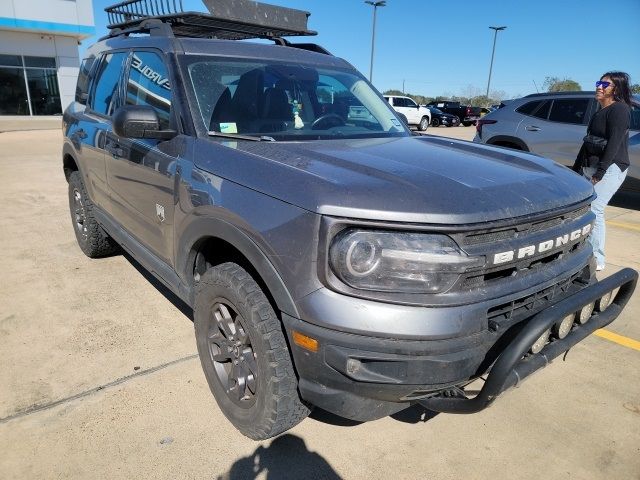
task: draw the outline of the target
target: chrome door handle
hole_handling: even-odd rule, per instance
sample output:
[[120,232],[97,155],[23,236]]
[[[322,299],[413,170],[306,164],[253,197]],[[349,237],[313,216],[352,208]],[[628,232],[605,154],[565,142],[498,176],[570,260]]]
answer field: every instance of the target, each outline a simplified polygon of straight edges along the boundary
[[525,130],[530,131],[540,131],[541,129],[539,127],[535,126],[527,126],[526,125]]

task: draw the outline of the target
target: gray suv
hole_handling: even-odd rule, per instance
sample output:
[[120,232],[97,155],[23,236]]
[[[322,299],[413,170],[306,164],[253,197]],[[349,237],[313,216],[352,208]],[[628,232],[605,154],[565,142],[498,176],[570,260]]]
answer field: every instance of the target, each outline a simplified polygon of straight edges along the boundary
[[[193,310],[195,339],[205,377],[221,410],[244,435],[263,440],[295,426],[315,406],[358,422],[380,418],[416,404],[434,411],[468,413],[484,409],[499,395],[617,317],[633,291],[638,273],[628,268],[598,282],[588,237],[595,217],[588,208],[594,194],[591,184],[568,170],[537,156],[437,137],[412,135],[381,95],[352,65],[312,43],[292,43],[282,37],[315,33],[306,30],[307,12],[251,2],[253,16],[181,12],[153,16],[157,3],[134,0],[108,8],[113,23],[110,35],[90,48],[82,64],[75,101],[64,113],[62,163],[67,181],[71,220],[80,249],[90,258],[126,251]],[[479,395],[467,394],[464,388],[479,377],[488,376]],[[238,41],[252,38],[271,39],[270,43]]]
[[[572,166],[579,150],[590,119],[599,107],[594,92],[565,92],[534,94],[505,102],[501,106],[478,121],[474,142],[507,147],[534,153],[550,158],[563,165]],[[633,100],[629,140],[630,169],[624,187],[640,191],[640,97],[634,95]]]

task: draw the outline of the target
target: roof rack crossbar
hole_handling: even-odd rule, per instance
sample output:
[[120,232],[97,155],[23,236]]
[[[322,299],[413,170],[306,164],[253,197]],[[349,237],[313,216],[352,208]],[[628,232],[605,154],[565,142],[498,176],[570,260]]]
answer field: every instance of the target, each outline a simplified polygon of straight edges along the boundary
[[133,21],[165,15],[179,14],[184,12],[182,0],[126,0],[106,8],[105,7],[110,25],[124,24]]

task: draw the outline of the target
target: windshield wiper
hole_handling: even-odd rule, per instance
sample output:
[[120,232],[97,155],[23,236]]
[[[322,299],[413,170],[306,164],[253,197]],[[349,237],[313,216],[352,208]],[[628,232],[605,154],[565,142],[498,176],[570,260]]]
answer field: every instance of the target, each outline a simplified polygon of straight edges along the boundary
[[207,131],[208,135],[214,137],[232,138],[236,139],[252,141],[268,141],[272,142],[277,141],[273,137],[267,136],[253,136],[237,134],[230,133],[226,133],[214,131]]

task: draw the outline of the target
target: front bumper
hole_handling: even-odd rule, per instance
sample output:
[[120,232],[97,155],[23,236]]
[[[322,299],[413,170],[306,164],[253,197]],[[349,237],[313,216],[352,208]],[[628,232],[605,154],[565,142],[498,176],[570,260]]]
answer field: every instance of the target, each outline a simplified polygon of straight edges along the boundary
[[[587,337],[595,330],[612,322],[621,312],[634,290],[638,274],[634,270],[625,269],[599,282],[595,282],[549,305],[540,312],[513,325],[505,331],[494,332],[488,329],[465,337],[441,339],[417,340],[371,337],[324,328],[283,314],[283,319],[291,346],[298,375],[301,396],[310,403],[340,416],[359,421],[365,421],[383,417],[418,403],[434,411],[470,413],[486,408],[498,395]],[[542,333],[569,314],[574,312],[618,288],[614,301],[604,312],[594,313],[588,322],[582,325],[576,324],[566,338],[551,341],[539,354],[524,356]],[[460,388],[488,371],[489,375],[480,394],[473,398],[467,398]],[[314,353],[295,345],[292,336],[293,330],[318,340],[320,348]]]

